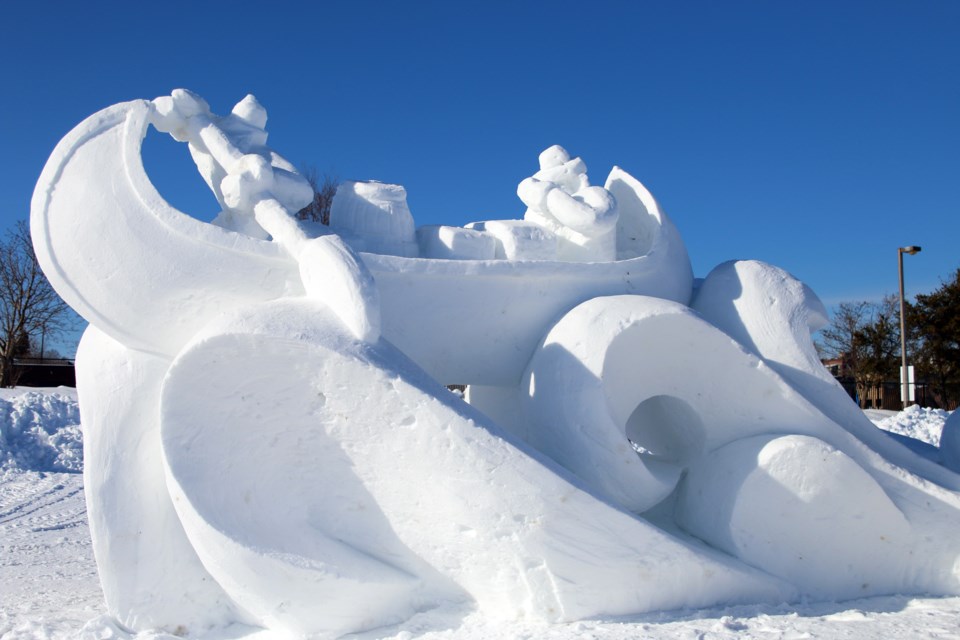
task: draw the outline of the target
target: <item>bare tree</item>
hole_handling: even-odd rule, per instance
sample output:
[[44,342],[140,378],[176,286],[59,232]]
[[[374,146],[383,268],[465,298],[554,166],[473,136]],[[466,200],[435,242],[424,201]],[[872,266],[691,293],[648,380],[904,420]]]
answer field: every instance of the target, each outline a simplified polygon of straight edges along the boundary
[[831,324],[820,332],[821,342],[817,347],[826,356],[842,359],[844,372],[854,381],[858,396],[863,399],[868,388],[897,378],[897,356],[899,352],[899,309],[897,296],[887,295],[881,301],[873,303],[864,301],[841,303],[833,315]]
[[296,214],[298,219],[318,222],[329,226],[331,206],[339,183],[338,177],[325,173],[321,176],[316,169],[311,167],[304,170],[303,174],[314,191],[314,200]]
[[0,387],[11,387],[17,383],[20,373],[16,364],[16,358],[27,355],[31,348],[31,341],[39,336],[52,337],[67,329],[72,319],[67,304],[58,296],[41,270],[33,248],[28,225],[25,221],[18,221],[14,228],[7,231],[0,245]]
[[[851,359],[856,356],[856,334],[866,323],[870,317],[870,303],[863,301],[859,302],[847,302],[841,303],[833,314],[830,325],[820,331],[821,341],[817,346],[821,353],[829,357]],[[846,365],[850,368],[855,368],[855,363],[850,362]]]
[[896,381],[899,377],[899,367],[898,356],[900,352],[899,309],[899,298],[893,295],[886,295],[880,302],[872,305],[870,318],[855,334],[857,369],[857,385],[863,389],[870,385],[880,385],[887,381]]

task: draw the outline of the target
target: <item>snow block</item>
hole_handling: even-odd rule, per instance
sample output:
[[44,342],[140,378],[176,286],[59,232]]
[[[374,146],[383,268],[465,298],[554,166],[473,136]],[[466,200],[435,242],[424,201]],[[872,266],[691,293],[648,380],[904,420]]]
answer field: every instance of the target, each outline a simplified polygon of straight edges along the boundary
[[455,227],[443,225],[428,225],[417,228],[416,234],[421,258],[464,260],[489,260],[497,257],[497,242],[495,238],[485,233],[480,229]]
[[557,260],[557,238],[553,233],[537,224],[518,220],[496,220],[471,223],[465,226],[487,233],[495,239],[495,255],[496,259],[513,260]]
[[331,206],[330,217],[330,227],[346,238],[357,251],[411,257],[417,257],[418,251],[414,221],[406,202],[406,191],[402,186],[371,181],[345,181],[339,185]]

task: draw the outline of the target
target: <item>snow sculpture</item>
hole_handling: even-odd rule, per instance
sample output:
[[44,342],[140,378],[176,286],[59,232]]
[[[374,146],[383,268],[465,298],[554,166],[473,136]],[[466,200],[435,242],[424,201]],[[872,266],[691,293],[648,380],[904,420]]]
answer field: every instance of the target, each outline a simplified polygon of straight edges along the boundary
[[477,222],[466,225],[468,229],[477,230],[492,238],[495,244],[495,257],[499,259],[512,260],[551,260],[557,257],[557,236],[547,229],[535,223],[517,220],[496,220],[492,221]]
[[789,580],[812,597],[831,598],[883,593],[898,589],[902,575],[910,572],[909,554],[917,547],[909,521],[877,482],[848,456],[819,439],[800,435],[777,436],[761,435],[737,440],[714,450],[690,470],[678,502],[678,521],[684,529],[754,566]]
[[942,431],[939,447],[944,466],[956,472],[960,473],[960,413],[954,411],[947,420]]
[[417,229],[416,234],[420,250],[420,255],[427,258],[482,260],[490,260],[498,257],[496,237],[471,228],[464,228],[441,225],[427,225]]
[[[266,147],[266,111],[253,96],[249,95],[234,107],[228,116],[220,118],[210,112],[209,106],[200,96],[180,90],[154,101],[154,126],[160,131],[169,133],[178,141],[187,142],[191,154],[203,178],[223,208],[214,223],[250,236],[263,239],[269,236],[246,212],[252,204],[249,197],[254,186],[269,187],[285,207],[297,211],[312,200],[312,191],[308,183],[297,174],[292,164]],[[226,168],[235,167],[229,176]]]
[[616,239],[617,207],[616,200],[607,189],[590,185],[586,173],[586,166],[580,158],[571,159],[567,151],[556,144],[541,153],[539,158],[540,170],[519,184],[517,194],[528,207],[523,218],[557,234],[557,259],[579,262],[597,262],[614,260],[616,256]]
[[[825,315],[813,292],[781,270],[758,262],[727,262],[706,278],[691,301],[693,276],[680,235],[642,183],[615,167],[602,188],[589,186],[582,162],[555,146],[541,154],[541,169],[517,189],[528,208],[526,218],[415,230],[402,186],[351,182],[338,191],[331,228],[314,237],[289,215],[311,197],[305,181],[266,144],[266,111],[250,96],[220,118],[196,95],[176,90],[170,97],[115,105],[85,120],[57,146],[38,182],[31,212],[37,257],[60,294],[90,322],[77,359],[91,531],[108,608],[127,628],[192,634],[237,624],[311,637],[331,637],[396,623],[429,608],[558,621],[723,603],[847,597],[890,592],[959,593],[960,476],[919,457],[873,429],[817,364],[808,333]],[[203,224],[171,208],[152,187],[140,161],[140,143],[150,124],[184,142],[224,210],[213,224]],[[468,383],[467,405],[441,383]]]
[[402,186],[374,182],[344,181],[338,187],[331,206],[330,217],[331,228],[349,240],[358,250],[374,253],[412,257],[417,257],[414,221],[406,202],[406,191]]

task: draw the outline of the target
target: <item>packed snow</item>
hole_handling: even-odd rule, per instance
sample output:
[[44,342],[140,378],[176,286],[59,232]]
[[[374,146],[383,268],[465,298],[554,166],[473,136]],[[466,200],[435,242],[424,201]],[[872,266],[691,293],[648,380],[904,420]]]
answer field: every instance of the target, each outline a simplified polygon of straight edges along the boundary
[[935,447],[939,447],[944,424],[949,414],[941,409],[924,407],[913,405],[901,412],[878,410],[865,410],[865,414],[880,428],[890,433],[914,439]]
[[[4,640],[94,640],[135,638],[139,640],[174,639],[173,635],[150,632],[137,634],[125,629],[107,615],[92,550],[84,499],[81,457],[71,458],[78,451],[72,438],[59,437],[51,447],[54,459],[69,457],[79,463],[71,472],[42,470],[52,457],[48,449],[28,446],[5,470],[0,481],[0,637]],[[547,624],[528,621],[491,621],[473,611],[461,619],[428,612],[417,615],[403,623],[354,637],[364,638],[443,640],[489,640],[525,638],[632,640],[641,637],[653,640],[693,639],[730,640],[744,638],[797,639],[960,638],[960,597],[936,598],[884,596],[840,602],[830,601],[787,604],[747,605],[682,610],[560,624]],[[79,425],[63,416],[77,415],[76,391],[66,388],[39,390],[21,388],[0,391],[0,399],[15,403],[46,434],[74,433]],[[907,412],[885,416],[885,425],[894,430],[907,429],[915,420],[916,408]],[[945,421],[946,413],[928,410],[927,427],[933,432]],[[239,628],[211,637],[215,640],[234,638],[243,631]],[[274,640],[267,634],[259,634],[256,640]]]
[[[866,410],[865,412],[872,422],[889,434],[891,438],[918,455],[931,461],[956,471],[960,471],[960,459],[957,455],[957,448],[951,440],[950,429],[944,427],[948,417],[944,410],[913,405],[901,413],[885,410]],[[940,440],[945,433],[947,434],[945,446]]]
[[44,472],[82,472],[82,438],[75,389],[62,387],[51,391],[33,390],[14,392],[4,389],[0,391],[0,472],[5,473],[12,470]]
[[[668,611],[701,611],[720,617],[705,634],[750,631],[735,606],[758,606],[756,620],[808,609],[809,604],[895,594],[960,596],[960,477],[954,471],[958,438],[945,428],[943,455],[932,445],[877,429],[819,364],[810,336],[827,318],[816,295],[786,271],[747,259],[718,265],[696,288],[685,243],[649,191],[628,172],[614,166],[602,187],[589,184],[585,162],[554,144],[517,188],[524,219],[489,220],[462,227],[416,227],[404,187],[372,181],[344,182],[332,202],[330,229],[300,224],[292,213],[311,200],[309,185],[267,142],[265,109],[250,95],[221,117],[196,95],[178,89],[169,96],[114,105],[81,123],[59,143],[37,183],[30,217],[37,256],[55,289],[90,323],[76,354],[87,518],[106,614],[86,630],[95,637],[169,634],[211,638],[500,633],[537,635],[635,627]],[[141,165],[140,144],[150,124],[184,142],[224,211],[210,225],[173,209],[154,189]],[[5,442],[44,459],[47,470],[70,468],[71,458],[51,451],[78,440],[38,425],[13,402]],[[462,398],[447,391],[450,383],[469,385]],[[861,616],[829,608],[814,616]],[[8,467],[24,466],[13,452]]]

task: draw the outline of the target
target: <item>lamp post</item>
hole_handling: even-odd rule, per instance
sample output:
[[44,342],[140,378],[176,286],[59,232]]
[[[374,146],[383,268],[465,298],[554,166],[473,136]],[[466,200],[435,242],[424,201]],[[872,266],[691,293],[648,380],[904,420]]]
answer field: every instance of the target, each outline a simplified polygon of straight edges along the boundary
[[903,261],[903,253],[913,255],[921,251],[921,246],[898,247],[899,286],[900,306],[900,328],[902,363],[901,373],[902,383],[902,406],[905,410],[909,403],[909,379],[907,365],[906,332],[904,290]]

